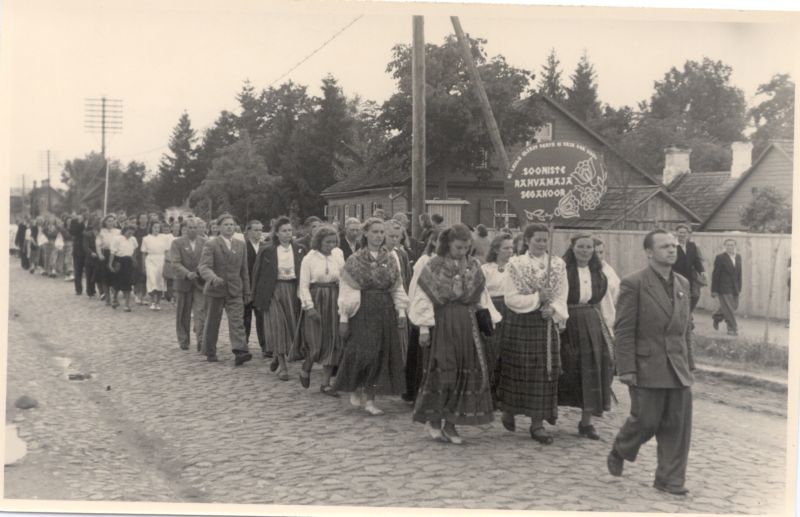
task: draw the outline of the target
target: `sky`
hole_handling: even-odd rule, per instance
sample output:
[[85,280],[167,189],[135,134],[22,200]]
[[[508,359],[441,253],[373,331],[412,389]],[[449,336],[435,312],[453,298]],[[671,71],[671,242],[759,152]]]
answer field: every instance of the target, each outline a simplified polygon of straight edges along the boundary
[[[538,73],[552,47],[557,51],[566,83],[584,48],[597,73],[600,100],[613,106],[632,105],[650,97],[654,84],[672,67],[681,67],[687,59],[700,60],[705,56],[725,62],[733,68],[732,84],[742,89],[751,104],[757,87],[776,73],[794,73],[798,39],[797,16],[752,13],[560,8],[525,6],[402,5],[398,4],[315,2],[200,1],[106,0],[28,0],[5,2],[2,23],[3,82],[7,93],[9,154],[2,163],[12,188],[46,178],[46,150],[51,150],[53,182],[57,182],[63,162],[100,149],[100,136],[84,131],[84,99],[104,96],[123,100],[123,131],[107,141],[107,154],[114,159],[143,161],[154,172],[181,113],[186,110],[199,136],[223,110],[236,110],[235,96],[246,78],[258,89],[289,80],[309,86],[309,94],[318,94],[322,77],[332,73],[346,93],[381,102],[392,94],[395,84],[385,71],[394,44],[411,42],[411,14],[425,14],[425,41],[439,44],[452,29],[449,15],[459,15],[466,33],[487,39],[488,55],[503,54],[512,65]],[[281,80],[283,75],[360,15],[349,27]]]

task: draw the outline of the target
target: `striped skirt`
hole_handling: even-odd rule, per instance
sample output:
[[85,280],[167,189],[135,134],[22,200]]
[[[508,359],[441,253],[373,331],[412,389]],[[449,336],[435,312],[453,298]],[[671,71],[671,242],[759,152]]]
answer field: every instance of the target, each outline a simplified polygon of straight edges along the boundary
[[300,305],[296,292],[296,282],[277,280],[268,311],[264,318],[265,335],[271,349],[275,354],[289,354],[293,343],[298,324]]
[[299,332],[294,342],[299,351],[293,355],[305,357],[308,368],[315,362],[324,366],[336,366],[339,362],[341,351],[341,344],[338,332],[338,310],[337,301],[339,289],[338,283],[333,282],[329,283],[314,283],[309,287],[314,306],[320,317],[319,321],[312,319],[303,311],[300,316]]
[[520,315],[508,309],[506,319],[502,328],[500,354],[501,368],[497,392],[498,408],[505,412],[529,416],[534,420],[545,420],[554,425],[557,418],[558,377],[560,369],[559,340],[557,325],[551,325],[551,373],[548,377],[547,364],[547,322],[538,310]]
[[335,387],[338,391],[351,392],[363,387],[380,395],[399,395],[405,391],[404,362],[400,346],[397,314],[390,291],[368,291],[362,290],[359,310],[349,321],[350,333],[344,343],[335,383]]
[[474,308],[458,303],[451,303],[435,308],[435,322],[427,362],[424,366],[422,383],[416,398],[413,416],[413,421],[422,422],[444,420],[459,425],[483,425],[493,420],[493,404],[490,390],[489,373],[483,354],[481,339],[478,332]]

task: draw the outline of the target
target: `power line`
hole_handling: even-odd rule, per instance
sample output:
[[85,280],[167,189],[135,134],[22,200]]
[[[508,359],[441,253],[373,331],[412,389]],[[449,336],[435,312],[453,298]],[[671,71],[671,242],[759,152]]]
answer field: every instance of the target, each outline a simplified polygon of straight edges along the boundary
[[357,21],[364,16],[363,15],[359,15],[352,20],[333,35],[320,46],[279,77],[270,83],[269,86],[272,86],[303,64],[316,54]]

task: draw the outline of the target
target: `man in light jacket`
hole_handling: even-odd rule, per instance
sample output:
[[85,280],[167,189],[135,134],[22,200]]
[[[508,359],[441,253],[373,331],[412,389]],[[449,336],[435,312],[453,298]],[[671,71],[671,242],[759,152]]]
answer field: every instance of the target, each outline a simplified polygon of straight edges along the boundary
[[198,351],[203,351],[203,333],[205,317],[205,298],[203,292],[204,282],[198,271],[199,265],[204,247],[207,239],[198,235],[198,221],[191,217],[184,221],[183,235],[172,241],[170,253],[172,260],[174,279],[174,290],[177,298],[176,317],[176,330],[178,342],[181,349],[188,350],[190,343],[191,318],[194,317],[194,331]]

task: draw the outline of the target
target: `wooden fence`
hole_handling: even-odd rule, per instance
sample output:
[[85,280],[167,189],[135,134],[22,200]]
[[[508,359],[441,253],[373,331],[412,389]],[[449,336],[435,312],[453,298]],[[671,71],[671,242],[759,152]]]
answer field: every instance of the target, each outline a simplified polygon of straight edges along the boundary
[[[747,317],[764,317],[788,319],[789,311],[787,278],[789,278],[788,261],[791,254],[791,235],[781,234],[760,234],[736,232],[706,233],[696,232],[692,237],[703,257],[703,262],[710,284],[715,256],[724,251],[723,241],[730,238],[736,239],[738,253],[742,255],[743,273],[743,286],[737,313]],[[647,262],[642,242],[647,231],[636,231],[602,230],[592,234],[605,242],[605,258],[621,278],[645,266]],[[568,246],[570,236],[574,234],[575,230],[555,230],[553,246],[555,255],[562,255]],[[710,296],[710,286],[703,288],[698,307],[709,310],[716,310],[718,303]],[[772,297],[770,302],[770,285],[772,285]]]

